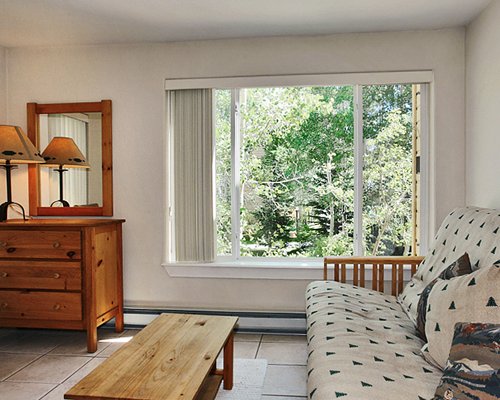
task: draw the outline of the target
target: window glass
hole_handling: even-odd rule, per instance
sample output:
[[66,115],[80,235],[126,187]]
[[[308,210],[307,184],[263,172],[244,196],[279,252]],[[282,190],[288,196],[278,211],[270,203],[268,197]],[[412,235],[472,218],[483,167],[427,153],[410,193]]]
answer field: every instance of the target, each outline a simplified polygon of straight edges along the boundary
[[407,255],[410,251],[412,232],[412,133],[412,85],[372,85],[363,87],[363,128],[364,150],[363,181],[363,245],[365,255]]
[[245,89],[240,91],[240,113],[241,147],[240,162],[241,206],[240,221],[241,231],[240,256],[313,257],[328,254],[353,254],[353,87],[340,87],[298,87]]
[[216,225],[217,255],[231,255],[231,187],[232,183],[231,176],[231,90],[215,90],[215,97],[216,105],[215,112],[216,164],[215,162],[216,175],[215,179],[216,183],[215,193],[216,201]]
[[[238,153],[234,155],[240,170],[236,188],[232,188],[231,125],[231,90],[216,90],[216,186],[217,240],[218,255],[231,255],[235,257],[317,257],[340,255],[347,256],[354,254],[355,198],[354,182],[355,170],[355,151],[362,154],[362,207],[359,211],[362,225],[361,237],[357,239],[366,255],[397,255],[409,253],[412,239],[412,85],[363,85],[363,147],[356,150],[354,142],[354,86],[252,88],[235,90],[239,112],[233,115],[240,144]],[[231,193],[239,193],[239,213],[232,215]],[[230,233],[233,218],[239,225],[238,232]],[[237,254],[231,254],[232,247],[239,249]]]

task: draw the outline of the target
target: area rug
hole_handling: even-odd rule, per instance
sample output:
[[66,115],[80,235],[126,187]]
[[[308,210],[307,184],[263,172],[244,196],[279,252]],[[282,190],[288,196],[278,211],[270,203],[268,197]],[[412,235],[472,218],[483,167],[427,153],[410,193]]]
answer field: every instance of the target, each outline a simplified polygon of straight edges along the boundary
[[267,368],[267,360],[263,359],[234,359],[234,385],[232,390],[228,391],[224,390],[221,385],[219,392],[216,397],[217,400],[259,400],[261,399],[265,376]]

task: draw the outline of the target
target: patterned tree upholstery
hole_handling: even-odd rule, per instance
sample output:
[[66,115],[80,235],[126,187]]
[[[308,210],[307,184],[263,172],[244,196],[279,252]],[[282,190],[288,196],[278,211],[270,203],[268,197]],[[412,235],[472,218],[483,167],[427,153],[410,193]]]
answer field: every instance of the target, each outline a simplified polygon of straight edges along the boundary
[[419,353],[423,343],[416,334],[415,327],[397,302],[395,297],[371,290],[331,281],[312,282],[306,291],[309,353],[308,360],[308,389],[309,399],[317,400],[341,398],[358,400],[369,399],[431,399],[441,376],[440,371],[426,362]]
[[307,330],[309,351],[308,362],[308,397],[313,400],[329,400],[337,398],[359,400],[385,399],[432,400],[442,374],[441,370],[426,362],[420,353],[424,342],[417,336],[415,325],[417,303],[421,291],[448,266],[465,252],[469,254],[474,269],[492,264],[500,258],[496,245],[500,249],[500,213],[493,210],[462,208],[454,211],[444,220],[429,254],[410,283],[403,292],[398,301],[396,297],[370,290],[332,281],[317,281],[308,285],[306,295]]
[[473,270],[486,266],[490,266],[500,258],[500,212],[496,210],[468,207],[456,209],[445,218],[425,259],[419,267],[417,272],[399,297],[399,301],[411,320],[416,321],[417,306],[420,294],[427,285],[434,279],[451,263],[466,252],[468,253]]

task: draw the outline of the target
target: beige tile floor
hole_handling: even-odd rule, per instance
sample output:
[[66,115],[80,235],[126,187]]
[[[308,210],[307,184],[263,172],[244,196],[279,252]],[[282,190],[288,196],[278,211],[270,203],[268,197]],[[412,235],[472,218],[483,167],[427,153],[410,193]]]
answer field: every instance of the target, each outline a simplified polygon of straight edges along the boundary
[[[79,332],[38,330],[6,329],[0,328],[0,400],[62,400],[64,393],[136,334],[139,330],[128,330],[118,335],[112,330],[100,327],[98,335],[99,339],[98,351],[92,354],[86,353],[86,339],[84,334]],[[306,369],[307,349],[305,336],[245,334],[235,334],[235,358],[254,359],[252,358],[267,359],[268,365],[264,384],[262,400],[302,400],[306,398]]]

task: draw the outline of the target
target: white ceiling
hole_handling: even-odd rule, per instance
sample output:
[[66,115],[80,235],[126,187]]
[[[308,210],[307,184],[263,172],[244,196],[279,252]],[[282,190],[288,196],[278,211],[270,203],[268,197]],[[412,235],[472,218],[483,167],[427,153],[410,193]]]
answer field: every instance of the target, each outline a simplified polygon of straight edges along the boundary
[[442,28],[466,25],[488,5],[491,0],[0,0],[0,45],[8,47],[58,45],[153,42],[291,35],[313,35],[349,32],[369,32]]

